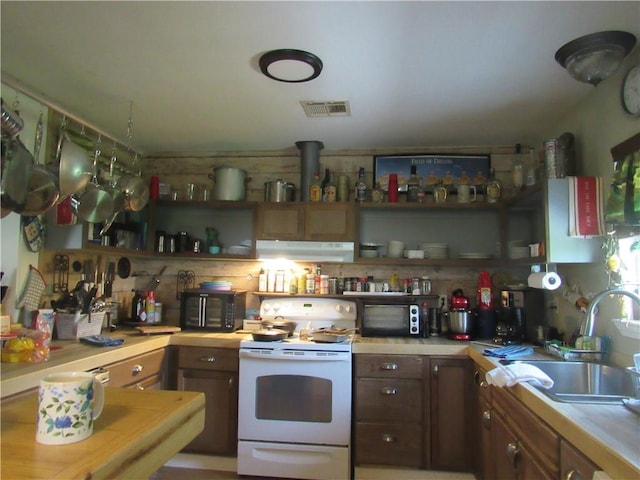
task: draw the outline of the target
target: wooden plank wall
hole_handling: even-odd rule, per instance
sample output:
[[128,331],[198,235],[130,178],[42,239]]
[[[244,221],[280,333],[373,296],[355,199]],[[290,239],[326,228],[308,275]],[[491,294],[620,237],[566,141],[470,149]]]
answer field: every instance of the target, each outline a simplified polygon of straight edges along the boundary
[[[248,173],[247,201],[260,201],[264,200],[264,183],[281,178],[300,186],[300,154],[296,148],[275,152],[157,154],[144,159],[143,176],[158,175],[161,182],[179,186],[189,183],[199,183],[212,187],[214,182],[206,177],[217,166],[229,166],[245,169]],[[157,301],[163,304],[164,324],[178,325],[179,305],[176,295],[178,271],[193,271],[196,277],[196,288],[200,282],[219,279],[231,280],[235,289],[257,290],[260,262],[243,260],[239,261],[167,259],[156,255],[155,257],[130,258],[135,275],[123,280],[117,276],[113,288],[114,298],[120,305],[120,318],[128,318],[133,289],[143,289],[154,273],[167,266],[156,292]],[[330,168],[338,175],[348,175],[354,182],[360,167],[365,167],[368,184],[373,182],[373,156],[379,154],[426,154],[430,153],[479,154],[491,153],[493,166],[498,177],[502,179],[507,193],[511,184],[511,163],[517,157],[514,146],[431,147],[404,149],[384,149],[337,151],[321,150],[319,162],[321,169]],[[401,278],[429,275],[432,280],[433,292],[439,294],[449,294],[456,288],[461,288],[473,297],[479,270],[464,268],[431,268],[386,266],[325,264],[322,273],[344,277],[372,276],[384,282],[397,272]],[[42,304],[48,307],[50,299],[61,296],[50,291],[53,277],[53,256],[58,253],[70,255],[70,261],[91,259],[96,263],[98,255],[81,251],[54,251],[45,249],[41,252],[39,266],[49,285]],[[248,309],[259,308],[259,298],[249,294]],[[71,289],[80,279],[80,273],[70,272],[69,283]],[[122,255],[103,255],[102,262],[117,261]],[[510,276],[515,272],[491,272],[497,275]],[[526,161],[529,155],[525,153],[520,156]],[[528,152],[528,147],[523,146],[522,151]]]

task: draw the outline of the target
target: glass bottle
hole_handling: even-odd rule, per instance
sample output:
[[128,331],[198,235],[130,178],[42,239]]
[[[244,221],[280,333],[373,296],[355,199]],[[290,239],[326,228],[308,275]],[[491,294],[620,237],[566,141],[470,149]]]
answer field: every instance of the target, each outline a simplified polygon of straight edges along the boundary
[[420,189],[420,180],[417,174],[417,169],[415,165],[411,165],[410,176],[407,182],[407,202],[418,203],[418,196]]
[[364,167],[359,167],[358,179],[355,188],[355,200],[360,203],[367,201],[367,187],[365,177],[365,171]]
[[383,201],[384,197],[384,193],[381,187],[379,182],[376,182],[374,187],[371,192],[371,201],[375,203],[379,203]]
[[501,197],[502,191],[502,182],[497,178],[495,174],[495,170],[492,168],[490,171],[490,176],[485,187],[485,198],[488,203],[495,203],[499,202]]
[[337,196],[337,189],[335,181],[335,177],[334,172],[330,172],[329,180],[325,188],[325,202],[336,202]]
[[330,182],[330,170],[329,168],[325,168],[325,175],[322,181],[321,185],[322,197],[322,201],[325,202],[327,201],[327,188]]
[[310,183],[309,190],[309,202],[320,202],[322,198],[322,189],[321,184],[318,173],[316,171]]
[[535,186],[537,182],[537,164],[538,164],[536,156],[534,147],[530,147],[529,152],[529,162],[526,169],[526,178],[525,183],[527,187]]
[[521,158],[515,158],[512,165],[512,179],[513,187],[516,192],[520,190],[524,187],[525,183],[525,165]]

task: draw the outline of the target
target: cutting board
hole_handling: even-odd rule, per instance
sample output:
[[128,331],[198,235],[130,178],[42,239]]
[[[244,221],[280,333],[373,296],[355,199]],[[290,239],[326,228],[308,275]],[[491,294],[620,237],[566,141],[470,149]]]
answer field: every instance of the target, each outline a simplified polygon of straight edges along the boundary
[[134,328],[144,335],[154,334],[173,333],[181,331],[181,327],[171,326],[165,326],[157,325],[151,326],[138,326]]

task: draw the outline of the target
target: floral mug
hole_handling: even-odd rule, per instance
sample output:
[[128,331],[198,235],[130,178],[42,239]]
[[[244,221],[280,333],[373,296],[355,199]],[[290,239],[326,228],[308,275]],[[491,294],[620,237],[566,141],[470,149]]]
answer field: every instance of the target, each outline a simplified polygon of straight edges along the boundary
[[92,434],[94,420],[100,416],[104,405],[104,389],[101,383],[95,379],[93,374],[85,372],[63,372],[48,375],[40,380],[36,439],[40,444],[59,445],[73,443],[86,439]]

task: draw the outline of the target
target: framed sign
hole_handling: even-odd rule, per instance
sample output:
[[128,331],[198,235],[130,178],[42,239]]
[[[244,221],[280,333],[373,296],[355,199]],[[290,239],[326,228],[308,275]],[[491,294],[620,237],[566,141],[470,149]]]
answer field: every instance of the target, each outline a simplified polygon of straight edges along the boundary
[[490,176],[490,155],[440,154],[424,154],[420,155],[380,155],[374,156],[374,182],[378,182],[383,190],[387,192],[389,174],[394,173],[398,175],[399,191],[406,191],[406,183],[409,178],[412,164],[416,166],[416,171],[421,180],[423,188],[427,191],[431,191],[436,184],[443,184],[449,191],[455,191],[458,184],[466,183],[482,188]]

